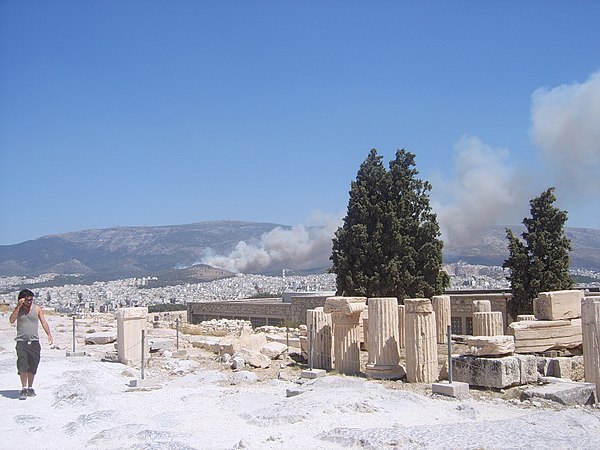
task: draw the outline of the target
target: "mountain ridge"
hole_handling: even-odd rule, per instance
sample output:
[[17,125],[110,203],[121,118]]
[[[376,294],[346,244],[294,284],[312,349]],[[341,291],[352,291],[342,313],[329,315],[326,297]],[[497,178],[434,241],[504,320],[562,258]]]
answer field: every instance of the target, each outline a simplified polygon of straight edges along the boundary
[[[290,226],[272,223],[225,220],[201,222],[181,225],[121,227],[85,230],[45,236],[17,244],[0,246],[0,276],[28,276],[46,273],[71,274],[81,274],[86,278],[99,281],[112,279],[158,275],[177,277],[178,272],[192,266],[202,266],[202,259],[209,253],[226,256],[232,253],[240,241],[260,249],[262,244],[261,238],[274,229],[291,230]],[[500,265],[508,256],[505,232],[506,227],[496,226],[484,231],[474,245],[444,245],[444,262],[449,263],[461,260],[469,264]],[[600,270],[600,230],[585,228],[566,228],[565,232],[572,244],[571,267]],[[224,271],[218,272],[212,271],[205,265],[204,269],[178,273],[189,282],[204,281],[200,273],[209,278],[231,276],[231,272]],[[324,257],[322,263],[315,266],[314,272],[325,271],[331,263]],[[519,236],[523,230],[523,226],[512,226],[513,231]],[[274,273],[281,268],[271,267],[263,273]],[[295,267],[284,267],[293,271]]]

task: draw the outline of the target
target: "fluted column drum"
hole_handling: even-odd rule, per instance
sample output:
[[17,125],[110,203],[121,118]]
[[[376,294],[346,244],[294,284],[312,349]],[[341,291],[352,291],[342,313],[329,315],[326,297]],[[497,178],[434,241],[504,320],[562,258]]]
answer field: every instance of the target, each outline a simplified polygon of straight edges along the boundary
[[[309,342],[309,358],[312,358],[312,367],[320,369],[331,370],[333,366],[332,363],[332,321],[331,314],[325,314],[323,307],[319,307],[312,310],[307,310],[307,331]],[[312,356],[311,353],[311,344],[312,346]]]
[[504,335],[502,312],[475,312],[473,315],[473,336],[491,336]]
[[473,312],[491,312],[491,302],[488,300],[477,300],[473,301]]
[[404,301],[406,316],[406,366],[407,378],[409,382],[418,382],[429,383],[437,380],[439,373],[437,357],[437,338],[435,318],[431,302],[429,299],[407,299]]
[[354,375],[360,373],[360,331],[361,313],[366,307],[366,298],[362,297],[330,297],[325,300],[324,312],[332,314],[334,369],[341,374]]
[[398,319],[398,302],[396,298],[370,298],[368,301],[368,361],[366,368],[366,372],[370,377],[380,379],[397,379],[404,376],[404,369],[400,367],[399,363],[400,359],[398,341],[399,332]]
[[440,295],[438,296],[433,296],[431,300],[436,322],[437,342],[439,344],[443,344],[447,343],[447,328],[451,323],[451,309],[450,296],[446,295]]
[[596,392],[600,394],[600,298],[588,297],[583,297],[581,305],[584,368],[584,374],[585,382],[596,383]]

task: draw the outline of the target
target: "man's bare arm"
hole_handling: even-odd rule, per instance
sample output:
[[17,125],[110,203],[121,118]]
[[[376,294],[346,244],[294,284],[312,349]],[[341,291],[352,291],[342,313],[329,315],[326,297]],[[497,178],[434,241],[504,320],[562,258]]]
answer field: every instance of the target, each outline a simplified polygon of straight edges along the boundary
[[47,335],[48,339],[48,344],[51,345],[53,344],[53,338],[48,324],[45,318],[42,308],[38,305],[36,305],[37,307],[37,311],[39,320],[43,328]]

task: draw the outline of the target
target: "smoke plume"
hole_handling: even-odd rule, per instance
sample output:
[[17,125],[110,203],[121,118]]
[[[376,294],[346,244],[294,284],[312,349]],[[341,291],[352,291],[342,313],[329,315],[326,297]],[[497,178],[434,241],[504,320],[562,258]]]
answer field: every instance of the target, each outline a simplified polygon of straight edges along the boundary
[[535,91],[532,96],[532,124],[530,130],[531,139],[540,151],[541,156],[549,166],[558,191],[569,195],[572,199],[581,198],[591,194],[600,195],[600,178],[598,174],[600,167],[600,72],[596,72],[585,82],[559,86],[552,89],[541,88]]
[[509,160],[510,155],[507,149],[495,149],[485,144],[478,137],[464,137],[455,144],[454,175],[452,180],[445,180],[440,177],[433,182],[432,195],[432,207],[437,214],[444,241],[449,244],[462,245],[473,241],[479,234],[490,226],[500,223],[511,223],[526,210],[528,203],[525,191],[526,187],[517,167],[511,164]]
[[296,225],[289,229],[278,227],[262,235],[260,241],[255,244],[250,244],[244,241],[240,241],[232,252],[227,256],[212,255],[208,254],[203,258],[202,263],[234,272],[251,273],[263,273],[287,268],[300,271],[326,267],[330,265],[329,257],[332,251],[332,239],[335,231],[341,223],[341,217],[330,216],[317,212],[313,212],[304,225]]

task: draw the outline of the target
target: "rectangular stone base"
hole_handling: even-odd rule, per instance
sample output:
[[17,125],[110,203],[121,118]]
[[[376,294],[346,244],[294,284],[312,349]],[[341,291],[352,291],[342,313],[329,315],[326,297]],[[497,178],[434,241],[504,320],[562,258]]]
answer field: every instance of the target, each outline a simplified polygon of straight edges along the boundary
[[537,367],[535,355],[517,355],[498,358],[477,357],[465,355],[452,358],[453,374],[453,380],[464,382],[474,386],[487,387],[500,389],[515,386],[534,383],[537,381]]
[[452,397],[460,397],[469,395],[469,383],[457,382],[447,383],[441,382],[439,383],[432,383],[432,392],[435,394],[439,394]]
[[80,356],[85,356],[85,352],[83,351],[74,351],[76,352],[70,351],[66,351],[66,355],[67,357]]
[[303,370],[301,373],[300,377],[303,378],[307,378],[311,379],[318,378],[322,377],[326,375],[326,371],[323,369],[314,369],[310,370]]

